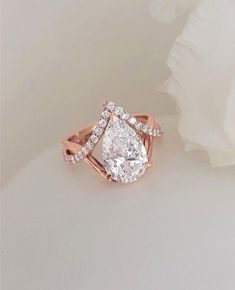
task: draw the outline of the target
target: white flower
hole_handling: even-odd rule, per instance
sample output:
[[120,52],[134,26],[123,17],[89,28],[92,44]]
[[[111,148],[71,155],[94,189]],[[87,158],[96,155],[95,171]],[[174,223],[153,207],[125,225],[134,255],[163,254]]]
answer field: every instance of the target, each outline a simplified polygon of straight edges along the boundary
[[225,166],[235,164],[235,11],[230,0],[207,0],[202,2],[189,18],[188,22],[183,30],[182,34],[178,37],[170,53],[168,61],[168,65],[172,73],[171,77],[168,81],[166,87],[167,92],[175,98],[179,109],[180,117],[178,128],[179,132],[185,141],[185,146],[186,150],[190,150],[201,149],[207,152],[213,166]]
[[150,10],[152,17],[156,18],[159,22],[163,22],[168,23],[174,21],[177,17],[178,15],[191,11],[193,8],[200,0],[156,0],[152,2],[150,6]]

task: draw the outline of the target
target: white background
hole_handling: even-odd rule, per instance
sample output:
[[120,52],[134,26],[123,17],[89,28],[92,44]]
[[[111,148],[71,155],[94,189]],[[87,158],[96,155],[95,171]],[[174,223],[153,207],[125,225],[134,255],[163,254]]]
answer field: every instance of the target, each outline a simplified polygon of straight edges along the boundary
[[[60,0],[3,0],[3,15],[2,54],[3,58],[2,137],[1,153],[2,157],[4,190],[2,195],[3,207],[3,290],[96,290],[231,290],[235,289],[235,175],[234,168],[211,168],[207,157],[201,152],[185,153],[176,128],[177,119],[168,115],[175,113],[175,105],[169,96],[156,90],[170,75],[166,65],[166,60],[173,43],[185,24],[189,11],[180,15],[174,23],[161,23],[151,17],[150,9],[151,1],[143,0],[64,1]],[[79,167],[67,168],[61,158],[61,148],[58,143],[70,132],[90,122],[97,120],[104,97],[111,97],[128,111],[145,112],[156,114],[165,131],[164,139],[154,148],[154,166],[143,179],[129,187],[118,187],[108,184],[83,164]]]

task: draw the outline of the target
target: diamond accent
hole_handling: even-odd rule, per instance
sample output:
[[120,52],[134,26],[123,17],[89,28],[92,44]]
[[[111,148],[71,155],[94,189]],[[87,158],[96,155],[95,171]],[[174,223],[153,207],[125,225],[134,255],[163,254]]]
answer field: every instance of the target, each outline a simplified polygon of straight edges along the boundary
[[93,145],[90,140],[86,143],[86,147],[89,151],[90,150],[93,148]]
[[107,110],[106,110],[101,113],[103,114],[101,114],[104,119],[108,119],[110,117],[111,113]]
[[97,136],[101,136],[103,132],[102,128],[96,127],[98,128],[95,128],[94,132]]
[[134,130],[127,124],[123,121],[117,118],[113,119],[115,120],[110,121],[107,127],[104,135],[103,144],[103,155],[104,165],[107,172],[113,180],[122,183],[130,183],[140,178],[144,173],[147,167],[148,159],[146,149],[142,141]]
[[93,144],[94,142],[94,144],[98,142],[98,137],[94,134],[93,134],[90,139]]
[[125,112],[124,111],[121,115],[121,118],[124,120],[128,120],[129,118],[129,114]]
[[107,122],[105,119],[101,119],[98,124],[101,128],[104,128],[106,126]]
[[131,125],[135,125],[137,122],[136,118],[135,117],[131,117],[129,120],[129,122]]
[[149,128],[147,125],[144,125],[142,129],[144,133],[147,133]]
[[115,114],[116,114],[120,116],[122,115],[124,111],[122,107],[116,107],[115,110]]
[[143,128],[143,124],[140,122],[139,122],[135,124],[136,129],[138,130],[142,130]]
[[115,103],[111,101],[107,101],[106,106],[106,108],[110,111],[114,111],[115,107]]

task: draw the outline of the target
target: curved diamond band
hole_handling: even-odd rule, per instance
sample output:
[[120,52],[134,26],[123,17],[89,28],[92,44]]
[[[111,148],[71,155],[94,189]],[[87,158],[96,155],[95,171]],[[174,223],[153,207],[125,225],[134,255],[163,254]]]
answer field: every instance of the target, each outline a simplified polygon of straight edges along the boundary
[[[135,115],[131,115],[125,111],[122,107],[117,106],[114,102],[108,100],[104,102],[103,109],[99,120],[96,124],[79,131],[71,135],[63,142],[64,146],[63,155],[66,162],[70,164],[75,164],[82,160],[84,160],[102,176],[109,180],[124,183],[130,183],[140,178],[144,173],[151,162],[153,138],[159,137],[163,134],[160,126],[156,124],[152,116],[143,114]],[[94,157],[92,153],[103,136],[103,164]]]

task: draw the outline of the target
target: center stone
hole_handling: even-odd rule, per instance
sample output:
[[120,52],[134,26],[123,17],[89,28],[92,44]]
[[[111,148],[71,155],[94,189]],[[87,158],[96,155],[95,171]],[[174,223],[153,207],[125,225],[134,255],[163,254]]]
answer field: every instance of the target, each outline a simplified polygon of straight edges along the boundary
[[142,141],[137,134],[131,127],[121,120],[117,118],[113,119],[115,120],[110,120],[104,135],[103,144],[103,155],[104,165],[106,170],[108,174],[110,174],[112,179],[118,182],[125,183],[129,183],[134,181],[140,178],[144,173],[147,167],[148,158],[146,150],[144,145]]

